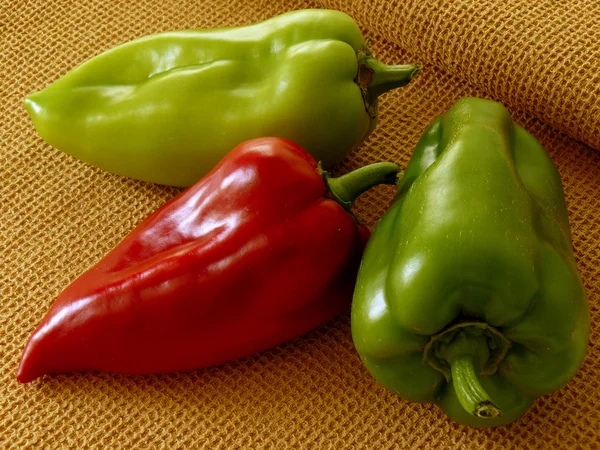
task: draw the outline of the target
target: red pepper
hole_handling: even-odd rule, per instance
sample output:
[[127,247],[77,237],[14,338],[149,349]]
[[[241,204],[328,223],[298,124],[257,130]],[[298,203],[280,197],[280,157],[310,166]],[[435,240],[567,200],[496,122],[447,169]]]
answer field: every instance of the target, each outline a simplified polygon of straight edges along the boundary
[[17,374],[19,382],[29,382],[45,374],[95,370],[126,374],[145,374],[206,367],[265,350],[306,333],[347,308],[351,301],[358,266],[369,232],[349,211],[353,200],[365,190],[377,184],[395,182],[398,167],[390,163],[379,163],[364,167],[339,178],[331,178],[319,169],[314,158],[293,142],[277,138],[261,138],[244,143],[234,149],[208,174],[193,186],[152,213],[111,252],[64,290],[27,343]]

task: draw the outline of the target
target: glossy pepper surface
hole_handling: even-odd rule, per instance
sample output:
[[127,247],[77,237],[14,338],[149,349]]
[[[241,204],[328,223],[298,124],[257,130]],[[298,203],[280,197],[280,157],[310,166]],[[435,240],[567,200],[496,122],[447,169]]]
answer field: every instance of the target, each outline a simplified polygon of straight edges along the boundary
[[90,59],[45,89],[27,97],[25,105],[39,134],[51,145],[77,158],[111,172],[151,182],[189,187],[214,167],[228,151],[243,141],[264,136],[280,136],[296,142],[308,151],[327,168],[337,163],[372,132],[377,123],[377,97],[388,90],[408,84],[419,68],[412,65],[388,66],[373,59],[357,24],[347,15],[338,11],[316,9],[293,11],[259,23],[241,27],[167,32],[131,41]]
[[359,262],[369,232],[365,226],[359,225],[349,210],[355,197],[377,183],[395,183],[398,166],[390,163],[376,163],[334,179],[318,169],[313,157],[296,144],[279,138],[263,138],[244,143],[232,150],[216,168],[196,184],[155,211],[130,233],[116,248],[62,292],[27,344],[18,371],[18,381],[27,382],[45,374],[92,370],[131,374],[142,374],[198,368],[220,363],[267,349],[305,333],[349,307]]
[[543,147],[525,130],[514,123],[503,106],[490,100],[467,98],[461,100],[431,124],[416,147],[391,206],[376,227],[366,249],[360,269],[352,309],[352,337],[362,360],[375,379],[389,390],[413,402],[436,402],[454,421],[471,426],[502,425],[520,418],[536,397],[556,391],[575,375],[584,358],[589,334],[589,307],[573,254],[568,217],[559,174]]

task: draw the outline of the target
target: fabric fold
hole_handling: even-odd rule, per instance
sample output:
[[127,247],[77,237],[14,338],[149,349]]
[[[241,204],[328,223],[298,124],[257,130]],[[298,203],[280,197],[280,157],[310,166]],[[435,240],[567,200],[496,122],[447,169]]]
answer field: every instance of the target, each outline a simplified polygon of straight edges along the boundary
[[342,10],[356,19],[361,25],[415,55],[424,66],[433,65],[466,82],[509,107],[532,115],[562,132],[595,148],[600,150],[600,47],[596,44],[600,39],[600,3],[589,0],[558,2],[552,0],[526,1],[485,0],[481,1],[457,0],[442,2],[434,0],[408,0],[402,1],[374,0],[367,2],[360,0],[318,0],[322,7]]

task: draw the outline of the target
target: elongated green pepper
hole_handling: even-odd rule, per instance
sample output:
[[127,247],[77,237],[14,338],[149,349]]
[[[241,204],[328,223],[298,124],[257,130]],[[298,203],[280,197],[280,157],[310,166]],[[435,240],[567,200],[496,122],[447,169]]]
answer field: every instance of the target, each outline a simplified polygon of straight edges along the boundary
[[586,294],[573,256],[568,216],[559,174],[543,147],[530,134],[512,121],[504,106],[486,99],[465,98],[432,123],[421,139],[409,163],[392,205],[375,228],[364,254],[352,306],[352,336],[362,360],[376,380],[391,391],[413,402],[436,402],[454,421],[472,426],[503,425],[520,418],[536,397],[556,391],[573,377],[582,363],[588,342],[590,319]]
[[190,186],[215,166],[228,151],[243,141],[264,136],[276,136],[290,139],[305,148],[327,168],[337,163],[372,132],[377,123],[377,97],[392,88],[406,85],[419,69],[413,65],[386,66],[373,58],[357,24],[349,16],[337,11],[316,9],[290,12],[259,23],[241,27],[161,33],[129,42],[92,58],[45,89],[26,98],[25,105],[39,134],[50,144],[71,155],[108,171],[146,181],[179,186]]

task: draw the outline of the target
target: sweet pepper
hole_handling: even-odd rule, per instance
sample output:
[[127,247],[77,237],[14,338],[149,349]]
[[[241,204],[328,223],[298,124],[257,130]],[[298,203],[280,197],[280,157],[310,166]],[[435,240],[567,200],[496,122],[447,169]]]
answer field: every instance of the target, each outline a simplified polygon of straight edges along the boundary
[[464,98],[432,123],[421,138],[408,165],[393,202],[376,227],[366,249],[360,269],[352,307],[352,335],[357,351],[370,373],[385,388],[412,402],[436,402],[454,421],[471,426],[502,425],[518,419],[537,397],[557,390],[576,374],[586,351],[590,325],[589,307],[573,254],[567,210],[559,174],[545,150],[531,134],[513,122],[504,106],[487,99]]
[[373,58],[357,24],[347,15],[338,11],[311,9],[290,12],[252,25],[228,28],[165,32],[128,42],[90,59],[43,90],[28,96],[24,103],[40,136],[56,148],[105,170],[145,181],[178,186],[190,186],[215,166],[228,151],[243,141],[264,136],[280,136],[298,143],[328,168],[337,163],[372,132],[377,123],[377,97],[386,91],[407,84],[419,69],[413,65],[387,66]]
[[295,143],[280,138],[263,138],[246,142],[232,150],[211,172],[190,188],[165,204],[145,219],[113,250],[63,291],[27,343],[18,371],[18,381],[28,382],[45,374],[92,370],[129,374],[143,374],[199,368],[220,363],[267,349],[305,333],[349,307],[359,262],[369,232],[350,212],[352,202],[360,193],[376,184],[395,183],[399,167],[391,163],[375,163],[334,179],[319,168],[314,158]]

